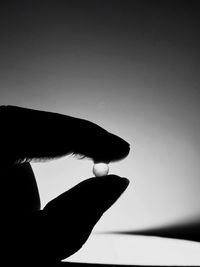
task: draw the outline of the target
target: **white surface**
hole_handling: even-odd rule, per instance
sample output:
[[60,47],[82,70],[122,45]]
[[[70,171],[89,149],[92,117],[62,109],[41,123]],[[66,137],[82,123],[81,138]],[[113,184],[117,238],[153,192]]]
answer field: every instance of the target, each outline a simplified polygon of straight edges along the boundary
[[135,265],[133,264],[142,265],[200,265],[200,243],[196,242],[172,239],[166,238],[139,236],[118,235],[106,234],[93,234],[82,248],[82,249],[75,254],[65,260],[68,261],[75,262],[94,263]]

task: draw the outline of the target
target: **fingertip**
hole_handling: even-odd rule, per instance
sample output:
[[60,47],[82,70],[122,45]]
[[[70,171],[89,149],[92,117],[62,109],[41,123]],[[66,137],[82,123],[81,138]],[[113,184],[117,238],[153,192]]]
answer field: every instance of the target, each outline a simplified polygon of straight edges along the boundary
[[92,156],[94,163],[103,162],[107,163],[118,161],[123,159],[127,157],[130,151],[130,144],[120,137],[111,133],[107,132],[106,133],[106,134],[98,139],[97,142],[98,143]]
[[124,177],[121,177],[117,175],[113,174],[109,174],[109,175],[98,177],[93,177],[94,180],[96,180],[96,182],[100,184],[104,187],[105,187],[105,191],[107,189],[115,190],[113,189],[117,190],[117,189],[123,193],[128,186],[130,182],[130,180]]

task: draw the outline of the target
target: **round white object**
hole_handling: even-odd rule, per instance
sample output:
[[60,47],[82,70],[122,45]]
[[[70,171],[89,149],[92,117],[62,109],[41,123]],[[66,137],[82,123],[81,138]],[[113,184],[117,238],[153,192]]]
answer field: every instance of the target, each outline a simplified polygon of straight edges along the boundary
[[93,173],[96,177],[105,176],[108,174],[109,170],[109,166],[105,163],[96,163],[98,164],[94,164],[93,169]]

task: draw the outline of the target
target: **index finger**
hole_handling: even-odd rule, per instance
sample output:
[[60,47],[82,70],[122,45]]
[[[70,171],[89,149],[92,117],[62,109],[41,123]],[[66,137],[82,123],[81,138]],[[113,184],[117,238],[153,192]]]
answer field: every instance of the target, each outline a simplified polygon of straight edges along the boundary
[[56,113],[49,112],[30,109],[13,106],[0,106],[0,115],[1,127],[0,136],[2,144],[0,159],[1,163],[8,164],[18,163],[27,161],[36,160],[42,161],[67,155],[72,153],[93,159],[96,162],[107,162],[119,160],[127,156],[129,152],[129,144],[121,138],[115,135],[110,133],[96,124],[89,121]]

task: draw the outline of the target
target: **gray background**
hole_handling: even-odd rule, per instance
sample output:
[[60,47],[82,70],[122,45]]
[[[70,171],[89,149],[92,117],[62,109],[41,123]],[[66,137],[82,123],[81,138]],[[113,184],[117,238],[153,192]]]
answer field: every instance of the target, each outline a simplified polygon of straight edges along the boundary
[[[200,115],[199,99],[200,69],[199,9],[195,1],[100,1],[12,1],[5,5],[1,4],[0,15],[0,103],[58,112],[87,119],[96,123],[127,140],[131,145],[131,152],[126,160],[110,165],[111,172],[128,177],[131,181],[130,186],[118,202],[99,223],[96,230],[132,230],[196,219],[200,216],[200,196],[199,192],[200,182],[200,144],[199,129]],[[92,162],[86,160],[82,161],[70,158],[44,164],[38,163],[33,165],[38,183],[43,205],[52,198],[84,179],[92,176]]]

